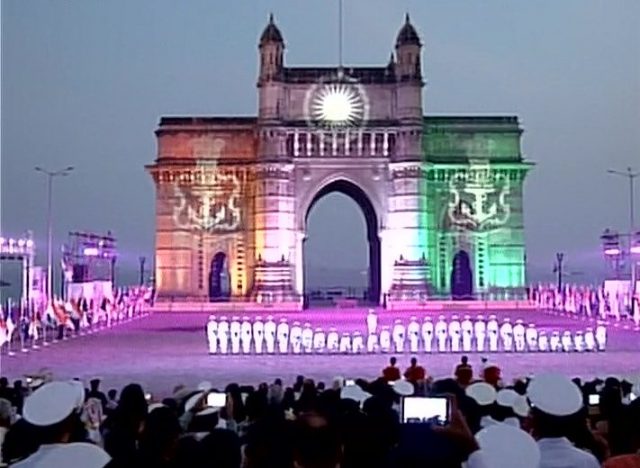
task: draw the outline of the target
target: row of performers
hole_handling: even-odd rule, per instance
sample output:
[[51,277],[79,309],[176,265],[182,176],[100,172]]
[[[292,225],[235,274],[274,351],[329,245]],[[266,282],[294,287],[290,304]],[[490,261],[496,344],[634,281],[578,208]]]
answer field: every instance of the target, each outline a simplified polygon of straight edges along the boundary
[[114,323],[129,319],[139,314],[143,309],[143,305],[149,301],[149,291],[145,288],[134,288],[122,294],[118,294],[112,298],[104,297],[100,300],[95,300],[82,297],[65,301],[55,298],[48,304],[20,317],[18,309],[9,310],[6,316],[0,307],[0,346],[6,342],[11,342],[14,331],[21,332],[25,340],[39,340],[41,332],[47,328],[57,328],[57,339],[62,339],[66,329],[78,332],[83,329],[89,329],[101,326],[110,326]]
[[[580,285],[565,285],[560,289],[555,285],[544,285],[540,284],[530,289],[530,299],[541,309],[560,310],[575,314],[591,316],[597,315],[602,319],[611,316],[619,320],[631,311],[631,305],[629,295],[620,290],[610,295],[603,286],[595,287]],[[635,297],[635,315],[632,317],[636,324],[640,326],[640,290]]]
[[538,352],[605,351],[607,333],[605,325],[598,325],[595,332],[590,328],[575,333],[555,331],[549,333],[539,330],[532,324],[525,328],[522,320],[517,320],[513,327],[507,317],[501,327],[493,315],[489,317],[489,321],[485,323],[481,315],[471,328],[465,322],[470,320],[465,317],[464,326],[455,320],[448,323],[442,315],[434,326],[431,317],[425,317],[421,326],[414,316],[406,327],[400,320],[396,320],[393,327],[383,326],[379,332],[372,327],[368,316],[367,324],[369,333],[365,336],[360,331],[339,333],[334,327],[325,332],[322,328],[313,328],[310,323],[293,322],[290,327],[286,318],[281,318],[278,325],[270,315],[264,323],[259,316],[252,321],[247,317],[233,317],[230,322],[224,317],[210,316],[206,328],[209,354],[244,354],[257,353],[304,354],[328,352],[333,353],[421,352],[429,353],[436,352]]

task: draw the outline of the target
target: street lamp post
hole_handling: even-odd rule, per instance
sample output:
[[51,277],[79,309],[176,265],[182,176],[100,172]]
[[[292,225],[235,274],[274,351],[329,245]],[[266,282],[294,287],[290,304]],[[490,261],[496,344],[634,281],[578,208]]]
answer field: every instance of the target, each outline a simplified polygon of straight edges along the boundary
[[142,286],[144,285],[144,273],[145,269],[144,268],[146,260],[146,257],[140,255],[139,260],[140,268],[139,285]]
[[608,173],[628,178],[629,182],[629,243],[628,248],[630,267],[630,286],[629,291],[631,312],[631,316],[634,316],[636,283],[636,264],[632,250],[633,246],[633,234],[635,231],[634,208],[634,183],[636,178],[640,175],[640,171],[634,171],[631,167],[627,167],[627,171],[608,170]]
[[557,278],[558,290],[561,294],[562,290],[562,285],[563,273],[562,268],[564,257],[564,253],[562,253],[558,252],[557,254],[556,252],[556,265],[553,271],[557,273]]
[[34,167],[35,171],[40,172],[47,176],[48,187],[47,200],[47,296],[48,302],[51,302],[53,294],[53,258],[52,250],[53,238],[53,229],[52,225],[53,219],[52,203],[53,197],[53,178],[60,176],[68,176],[74,169],[73,165],[56,171],[51,171],[38,167]]

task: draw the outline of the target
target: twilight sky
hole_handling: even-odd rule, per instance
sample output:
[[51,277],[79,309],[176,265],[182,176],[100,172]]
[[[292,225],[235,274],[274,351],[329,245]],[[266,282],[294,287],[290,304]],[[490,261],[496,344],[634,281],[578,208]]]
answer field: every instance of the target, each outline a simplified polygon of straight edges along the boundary
[[[1,231],[5,237],[33,229],[40,249],[39,262],[45,263],[45,186],[43,177],[32,170],[36,164],[52,169],[74,165],[75,174],[58,182],[55,191],[55,242],[59,247],[69,230],[115,231],[121,245],[120,275],[126,281],[134,281],[138,255],[153,255],[154,188],[143,167],[155,158],[154,130],[161,115],[252,115],[256,110],[257,40],[272,10],[287,44],[286,62],[291,65],[333,65],[337,60],[337,8],[334,0],[144,0],[3,0],[1,14],[2,37],[1,166]],[[628,191],[626,183],[606,174],[607,168],[640,167],[640,4],[637,0],[485,0],[481,1],[409,0],[345,0],[345,64],[386,64],[407,10],[425,45],[422,66],[428,83],[423,96],[427,114],[518,114],[525,131],[522,148],[527,158],[538,163],[526,182],[525,217],[531,279],[549,277],[555,251],[566,251],[567,269],[585,274],[576,280],[591,278],[602,270],[598,235],[607,226],[626,230],[628,219]],[[366,264],[364,222],[353,201],[334,194],[315,206],[310,222],[308,266],[320,278],[327,267],[349,270],[354,283]],[[15,267],[3,262],[2,278],[17,282]]]

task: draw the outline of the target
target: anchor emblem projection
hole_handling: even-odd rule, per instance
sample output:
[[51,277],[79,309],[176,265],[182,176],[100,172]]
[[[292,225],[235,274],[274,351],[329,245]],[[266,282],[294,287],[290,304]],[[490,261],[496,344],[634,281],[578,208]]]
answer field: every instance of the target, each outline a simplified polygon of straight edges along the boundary
[[[207,158],[210,162],[200,165],[193,171],[198,185],[188,190],[177,182],[174,186],[174,195],[176,202],[173,209],[174,220],[176,227],[183,229],[192,229],[210,232],[227,232],[236,230],[241,227],[241,184],[239,179],[232,173],[221,171],[216,161],[225,145],[224,139],[214,139],[209,147],[210,151]],[[205,150],[201,140],[194,147],[202,157]]]
[[489,164],[472,164],[466,173],[460,173],[453,176],[450,182],[450,191],[451,197],[448,204],[447,215],[450,226],[461,229],[472,231],[485,231],[497,228],[506,224],[511,210],[508,200],[510,188],[506,174],[490,173]]

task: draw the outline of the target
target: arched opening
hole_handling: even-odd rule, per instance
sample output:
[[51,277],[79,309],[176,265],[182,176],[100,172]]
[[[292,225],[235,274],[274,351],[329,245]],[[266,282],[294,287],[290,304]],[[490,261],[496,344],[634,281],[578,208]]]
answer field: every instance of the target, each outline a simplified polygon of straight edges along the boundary
[[451,276],[451,291],[452,299],[457,300],[469,300],[473,298],[473,277],[469,255],[465,250],[460,250],[454,255]]
[[[353,183],[343,180],[338,180],[323,187],[315,196],[305,214],[306,235],[303,248],[305,303],[307,305],[339,298],[368,303],[378,304],[380,299],[381,257],[377,215],[371,202],[363,190]],[[318,288],[319,277],[323,275],[326,288]],[[364,231],[360,238],[357,231]]]
[[217,252],[214,256],[211,262],[209,277],[209,299],[216,302],[229,300],[230,295],[230,288],[231,280],[228,268],[226,254],[222,252]]

